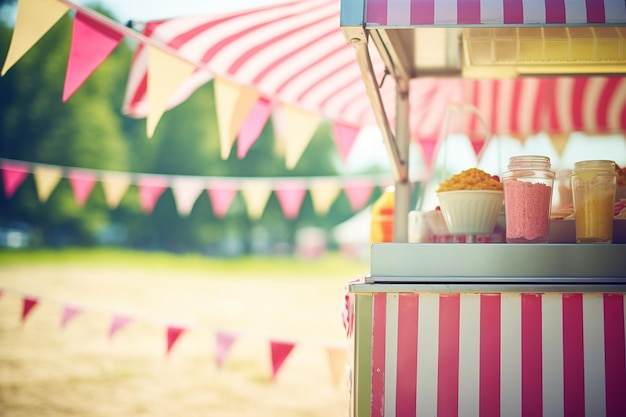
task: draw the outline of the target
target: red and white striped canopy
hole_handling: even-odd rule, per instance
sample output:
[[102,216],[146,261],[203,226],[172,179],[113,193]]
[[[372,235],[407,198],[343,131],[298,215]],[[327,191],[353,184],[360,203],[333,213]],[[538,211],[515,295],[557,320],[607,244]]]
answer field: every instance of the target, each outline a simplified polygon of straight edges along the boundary
[[[346,42],[339,24],[340,0],[295,0],[286,3],[215,16],[177,18],[148,22],[143,30],[145,35],[167,45],[184,58],[201,66],[181,87],[170,102],[170,107],[179,104],[201,85],[217,75],[257,90],[275,106],[289,104],[315,113],[331,121],[359,127],[375,124],[375,119],[356,60],[354,48]],[[626,132],[626,77],[595,77],[572,77],[528,78],[493,80],[470,80],[458,78],[430,78],[412,79],[410,87],[410,111],[411,135],[413,140],[432,140],[438,138],[451,104],[460,103],[471,106],[477,110],[492,133],[519,136],[538,133],[565,133],[576,131],[592,133]],[[147,108],[146,99],[148,48],[144,45],[138,45],[130,71],[123,112],[135,117],[145,117]],[[391,124],[395,118],[395,88],[392,77],[386,77],[380,90]],[[471,135],[482,136],[485,132],[475,118],[468,118],[464,130]],[[373,68],[379,80],[383,78],[384,66],[377,52],[372,50]],[[496,0],[480,0],[482,4]],[[506,4],[512,0],[497,0]]]
[[557,0],[446,0],[369,0],[365,10],[365,21],[368,26],[397,26],[435,25],[458,26],[483,25],[489,26],[512,25],[624,25],[626,21],[626,3],[622,0],[573,0],[569,1]]

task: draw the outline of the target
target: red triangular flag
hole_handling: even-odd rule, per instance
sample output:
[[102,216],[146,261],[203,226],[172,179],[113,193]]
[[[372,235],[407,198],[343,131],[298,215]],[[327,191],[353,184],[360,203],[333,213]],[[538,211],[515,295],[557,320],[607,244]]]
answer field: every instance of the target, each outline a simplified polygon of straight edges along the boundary
[[61,324],[61,328],[65,328],[68,322],[74,318],[78,313],[82,312],[82,309],[76,307],[64,306]]
[[372,194],[374,187],[372,183],[366,180],[350,180],[345,183],[344,192],[348,199],[353,212],[357,212],[366,206]]
[[90,195],[96,183],[97,178],[95,173],[84,171],[73,171],[68,174],[68,180],[72,189],[77,204],[82,207],[86,202]]
[[228,332],[218,331],[216,335],[216,361],[218,368],[221,368],[233,344],[237,337],[235,334]]
[[428,167],[432,167],[433,159],[434,155],[437,144],[437,140],[425,139],[418,141],[421,148],[424,162]]
[[272,379],[275,378],[279,370],[290,353],[295,345],[289,342],[280,342],[270,341],[271,354],[272,364]]
[[484,148],[485,142],[484,140],[471,140],[471,144],[474,152],[476,156],[479,156],[483,148]]
[[123,39],[123,34],[116,31],[112,28],[98,22],[80,11],[77,11],[75,17],[73,25],[72,38],[62,100],[67,101],[72,94],[78,89],[97,67],[104,61]]
[[172,326],[168,326],[167,331],[167,348],[166,353],[168,353],[169,354],[173,347],[176,342],[180,336],[186,329],[187,328],[182,327]]
[[302,185],[295,188],[293,183],[287,183],[283,185],[279,184],[275,192],[277,198],[280,206],[286,218],[290,220],[294,220],[298,217],[302,204],[306,194],[306,187]]
[[4,190],[6,198],[11,198],[19,187],[23,182],[29,173],[28,165],[24,163],[12,162],[2,162],[2,175],[4,186]]
[[338,151],[343,161],[347,161],[353,146],[360,130],[359,128],[355,126],[337,122],[333,124],[333,134]]
[[110,326],[108,335],[109,339],[112,339],[114,335],[115,334],[123,327],[131,321],[131,319],[127,317],[118,316],[114,316],[111,322],[111,326]]
[[35,298],[29,297],[24,297],[23,301],[23,305],[21,317],[21,322],[25,322],[28,316],[31,312],[34,307],[38,304],[39,300]]
[[240,159],[244,158],[251,147],[259,137],[271,114],[271,105],[269,100],[262,96],[255,104],[240,128],[237,145],[237,157]]
[[142,211],[147,214],[151,214],[157,202],[168,186],[167,180],[165,177],[157,176],[145,176],[140,178],[139,177],[138,187],[140,202]]
[[231,205],[237,193],[237,187],[233,184],[219,184],[211,183],[207,191],[213,210],[215,217],[222,218],[226,216]]

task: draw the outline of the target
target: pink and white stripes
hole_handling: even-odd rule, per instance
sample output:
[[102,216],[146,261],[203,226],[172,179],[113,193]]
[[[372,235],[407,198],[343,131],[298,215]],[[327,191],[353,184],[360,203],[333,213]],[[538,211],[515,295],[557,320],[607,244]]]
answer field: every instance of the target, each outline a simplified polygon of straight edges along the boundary
[[366,23],[371,26],[457,25],[461,26],[474,25],[520,25],[524,24],[533,25],[585,24],[594,25],[617,24],[626,22],[626,6],[622,0],[455,0],[367,0],[366,5]]
[[535,417],[548,416],[622,416],[626,414],[626,389],[625,306],[623,293],[427,293],[376,293],[372,295],[371,417],[394,416],[531,416]]

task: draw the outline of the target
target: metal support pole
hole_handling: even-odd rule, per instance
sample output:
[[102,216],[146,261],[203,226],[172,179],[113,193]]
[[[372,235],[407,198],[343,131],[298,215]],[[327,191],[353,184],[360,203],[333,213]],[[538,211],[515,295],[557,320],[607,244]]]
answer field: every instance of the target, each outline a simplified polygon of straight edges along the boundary
[[395,137],[400,160],[403,162],[405,168],[400,176],[395,179],[395,205],[394,228],[394,242],[408,242],[408,214],[410,210],[411,192],[411,186],[408,174],[409,151],[410,139],[409,116],[409,85],[408,80],[400,79],[396,79],[396,133]]

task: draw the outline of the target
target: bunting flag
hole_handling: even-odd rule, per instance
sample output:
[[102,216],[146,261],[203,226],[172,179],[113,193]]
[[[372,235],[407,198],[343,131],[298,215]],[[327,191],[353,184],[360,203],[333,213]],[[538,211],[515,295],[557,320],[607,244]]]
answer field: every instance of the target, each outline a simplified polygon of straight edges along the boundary
[[224,160],[228,159],[233,145],[242,125],[260,97],[260,93],[254,89],[243,86],[221,77],[214,77],[214,83],[215,99],[221,148],[221,156]]
[[346,347],[327,347],[327,355],[329,363],[331,373],[332,381],[335,386],[339,386],[341,382],[346,380],[347,375],[346,372],[346,368],[348,361]]
[[333,134],[339,154],[343,161],[346,162],[348,159],[353,146],[357,138],[360,128],[356,126],[343,123],[337,122],[332,124]]
[[160,197],[168,187],[167,179],[159,176],[141,176],[138,181],[140,204],[143,212],[146,214],[151,214]]
[[275,192],[280,206],[286,218],[290,220],[293,220],[297,218],[300,212],[301,207],[306,194],[306,188],[304,184],[294,184],[290,183],[281,187],[280,183],[278,188]]
[[34,308],[38,305],[39,301],[37,298],[29,297],[24,297],[23,300],[21,318],[22,323],[24,323]]
[[178,213],[183,216],[188,216],[192,210],[195,203],[199,195],[201,194],[205,187],[205,183],[203,180],[196,178],[183,178],[179,177],[172,180],[172,189]]
[[271,358],[272,368],[272,379],[275,379],[276,375],[291,352],[295,346],[295,343],[288,342],[270,341]]
[[79,206],[84,206],[92,191],[97,181],[97,177],[93,172],[85,171],[75,171],[69,179],[68,179],[74,195],[76,201]]
[[270,100],[264,97],[260,97],[252,108],[248,116],[243,123],[239,131],[239,136],[237,142],[237,156],[239,159],[243,159],[262,132],[270,117],[271,113],[271,107]]
[[287,125],[287,130],[283,139],[285,141],[286,165],[287,169],[294,169],[318,127],[320,121],[320,117],[313,113],[291,106],[285,106],[285,114]]
[[265,181],[248,181],[243,184],[241,192],[247,207],[248,216],[252,219],[257,220],[261,218],[271,194],[271,185]]
[[48,198],[60,181],[62,177],[62,170],[60,167],[46,166],[36,166],[33,171],[38,197],[41,203],[46,202]]
[[26,178],[30,172],[27,164],[18,162],[6,162],[2,164],[2,177],[4,185],[4,192],[6,197],[10,199]]
[[362,181],[354,180],[345,186],[344,192],[349,201],[351,207],[353,212],[357,212],[365,207],[369,201],[373,192],[373,188],[371,184]]
[[[324,342],[323,346],[327,356],[332,382],[336,387],[346,376],[347,356],[347,345],[340,343]],[[271,362],[271,379],[275,379],[290,354],[297,344],[304,343],[304,341],[292,341],[288,342],[269,335],[264,337],[269,343]],[[245,332],[234,330],[215,329],[214,333],[216,345],[215,354],[215,362],[218,369],[223,368],[235,342],[245,335]],[[166,346],[165,357],[169,356],[180,337],[184,333],[191,330],[198,330],[198,326],[166,325],[165,330]],[[0,297],[8,293],[18,294],[22,302],[20,322],[24,323],[36,306],[45,301],[53,301],[22,294],[18,292],[10,291],[0,288]],[[62,301],[54,301],[62,307],[61,329],[65,328],[70,322],[83,313],[89,311],[89,306],[78,306]],[[112,340],[115,334],[131,322],[137,319],[129,316],[112,312],[108,334],[108,340]],[[159,319],[153,319],[153,323],[163,327],[163,321]],[[259,335],[255,334],[249,336],[258,339]],[[315,345],[320,343],[316,340]]]
[[101,174],[104,193],[107,206],[112,209],[116,208],[127,191],[131,183],[131,177],[129,173],[105,172]]
[[353,176],[345,177],[262,177],[254,178],[232,177],[209,177],[182,175],[165,175],[138,173],[129,173],[57,166],[20,161],[8,160],[0,158],[0,170],[6,197],[12,197],[27,175],[33,173],[39,201],[45,202],[63,177],[67,178],[77,203],[81,207],[86,203],[98,181],[102,185],[107,206],[111,209],[117,208],[132,183],[138,186],[141,208],[144,213],[150,214],[166,189],[171,188],[178,213],[182,216],[189,215],[202,191],[206,189],[215,217],[222,218],[226,216],[238,192],[241,191],[248,213],[256,219],[261,217],[272,192],[274,192],[286,217],[290,219],[297,217],[309,189],[314,210],[319,215],[326,215],[343,189],[350,188],[346,192],[354,207],[362,207],[364,199],[369,199],[374,187],[386,187],[391,181],[390,174]]
[[211,202],[214,215],[219,218],[222,218],[226,216],[231,205],[237,193],[236,185],[232,184],[229,182],[223,182],[213,181],[211,187],[207,191]]
[[550,134],[549,137],[550,141],[554,148],[556,152],[560,157],[562,156],[564,151],[567,146],[569,139],[569,135],[561,134]]
[[224,362],[229,353],[232,346],[237,338],[237,335],[231,332],[221,331],[216,331],[216,361],[217,367],[221,369]]
[[120,33],[88,16],[80,10],[76,12],[73,24],[72,37],[64,88],[62,98],[63,102],[67,101],[70,97],[85,81],[93,72],[96,68],[100,66],[123,39],[123,34]]
[[0,75],[4,76],[9,69],[44,35],[56,24],[56,22],[66,14],[70,8],[62,2],[55,0],[19,0],[17,3],[17,14],[13,32],[7,56]]
[[111,323],[109,328],[108,337],[110,339],[112,339],[116,333],[133,320],[129,317],[116,315],[112,318]]
[[195,65],[178,57],[153,46],[149,46],[148,61],[149,73],[147,81],[147,91],[149,106],[149,112],[147,116],[147,136],[151,138],[161,117],[168,107],[168,104],[173,94],[179,87],[185,79],[191,75],[195,70]]
[[334,202],[335,202],[341,191],[341,183],[336,179],[329,178],[331,179],[316,179],[311,181],[310,192],[314,210],[317,214],[322,215],[327,214]]
[[167,345],[166,352],[168,355],[171,351],[174,345],[182,334],[187,330],[185,327],[173,326],[168,326],[166,331]]
[[61,324],[61,328],[65,328],[70,321],[82,311],[80,308],[71,306],[64,306],[62,315]]

